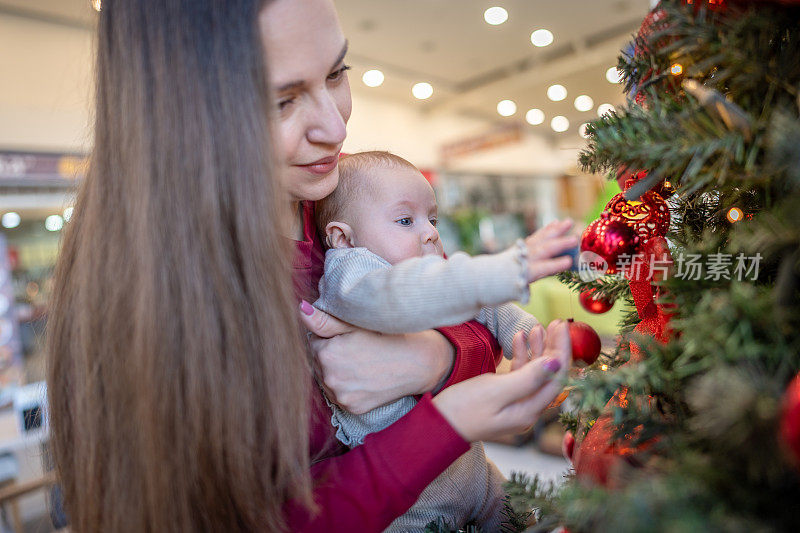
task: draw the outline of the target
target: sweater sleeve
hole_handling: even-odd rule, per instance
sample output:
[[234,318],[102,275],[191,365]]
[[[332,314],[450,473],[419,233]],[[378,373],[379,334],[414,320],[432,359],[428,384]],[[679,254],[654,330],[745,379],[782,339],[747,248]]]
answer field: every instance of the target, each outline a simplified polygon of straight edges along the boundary
[[534,316],[526,312],[512,302],[495,307],[484,307],[481,311],[476,320],[486,326],[489,331],[497,340],[501,346],[505,357],[510,360],[513,354],[512,343],[514,335],[519,331],[529,332],[538,322]]
[[472,257],[463,253],[455,253],[448,259],[432,255],[414,258],[392,265],[365,248],[336,249],[328,251],[325,261],[325,273],[320,283],[320,297],[314,305],[318,308],[343,320],[363,328],[390,334],[409,333],[461,323],[476,316],[483,306],[497,305],[516,299],[527,300],[528,286],[525,276],[526,265],[517,246],[498,254]]
[[319,511],[313,514],[300,505],[290,502],[284,507],[289,530],[301,532],[312,531],[349,532],[354,531],[381,532],[416,501],[423,489],[461,455],[469,449],[469,444],[455,432],[435,407],[427,393],[409,413],[384,430],[368,435],[363,445],[355,448],[342,455],[326,459],[312,466],[311,471],[314,483],[313,497]]
[[455,353],[452,371],[442,386],[438,388],[436,392],[455,384],[485,373],[494,372],[502,356],[502,350],[496,339],[485,326],[474,320],[457,326],[438,328],[437,331],[445,337],[454,347]]

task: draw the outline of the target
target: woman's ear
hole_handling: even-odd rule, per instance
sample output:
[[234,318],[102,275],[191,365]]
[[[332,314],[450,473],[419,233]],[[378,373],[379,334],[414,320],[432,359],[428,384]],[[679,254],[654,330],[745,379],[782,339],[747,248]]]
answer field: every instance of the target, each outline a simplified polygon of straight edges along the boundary
[[326,237],[326,243],[329,248],[351,248],[355,246],[354,241],[353,231],[350,225],[346,223],[337,221],[332,221],[326,225],[325,229]]

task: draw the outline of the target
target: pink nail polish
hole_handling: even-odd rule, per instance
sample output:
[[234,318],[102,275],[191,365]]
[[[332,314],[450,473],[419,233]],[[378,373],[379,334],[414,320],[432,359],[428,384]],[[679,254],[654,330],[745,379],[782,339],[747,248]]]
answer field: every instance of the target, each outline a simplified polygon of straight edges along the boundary
[[561,364],[559,360],[555,359],[548,359],[543,365],[546,370],[552,373],[558,372],[561,368]]
[[313,306],[303,299],[300,306],[301,310],[305,315],[310,316],[314,313],[314,309]]

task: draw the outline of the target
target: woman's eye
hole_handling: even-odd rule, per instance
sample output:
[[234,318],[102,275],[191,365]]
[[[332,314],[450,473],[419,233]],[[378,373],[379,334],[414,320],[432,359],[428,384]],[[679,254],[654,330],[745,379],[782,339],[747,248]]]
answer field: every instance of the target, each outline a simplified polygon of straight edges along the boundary
[[279,111],[283,111],[287,108],[293,103],[295,99],[293,98],[287,98],[279,101],[277,105]]
[[328,75],[328,81],[338,81],[343,77],[345,72],[352,68],[348,65],[343,65],[341,68]]
[[402,226],[410,226],[412,223],[412,219],[409,217],[403,217],[405,218],[398,219],[397,222],[398,223]]

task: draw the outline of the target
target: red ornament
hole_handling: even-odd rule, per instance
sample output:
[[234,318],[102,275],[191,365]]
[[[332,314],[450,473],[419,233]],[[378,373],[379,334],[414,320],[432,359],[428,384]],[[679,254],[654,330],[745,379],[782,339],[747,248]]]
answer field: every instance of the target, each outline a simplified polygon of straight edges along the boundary
[[563,436],[561,449],[563,454],[565,458],[571,462],[573,458],[575,445],[575,438],[572,432],[568,431]]
[[665,236],[670,225],[670,213],[666,201],[653,191],[647,191],[637,200],[626,200],[623,193],[615,195],[608,203],[603,214],[612,220],[618,220],[633,229],[638,235],[642,243],[655,236]]
[[572,319],[568,319],[569,330],[572,346],[572,358],[574,362],[581,361],[587,365],[594,363],[599,355],[601,347],[601,342],[599,336],[593,328],[584,322],[576,322]]
[[588,289],[581,292],[579,296],[579,300],[582,307],[589,312],[596,314],[601,314],[610,310],[614,306],[614,301],[608,298],[601,296],[593,296],[597,289]]
[[782,411],[780,423],[780,434],[782,443],[789,454],[796,467],[800,468],[800,374],[798,374],[790,383],[784,394],[782,405]]
[[607,263],[606,273],[611,274],[617,272],[617,261],[622,254],[633,255],[636,251],[639,239],[634,230],[619,220],[612,220],[605,217],[594,221],[587,227],[582,236],[581,247],[582,252],[588,251],[598,255]]
[[[627,191],[632,185],[640,181],[647,176],[647,171],[641,170],[633,172],[629,171],[624,167],[619,169],[617,176],[617,183],[623,191]],[[676,191],[673,185],[668,180],[664,180],[653,186],[650,190],[665,199],[671,197]]]

